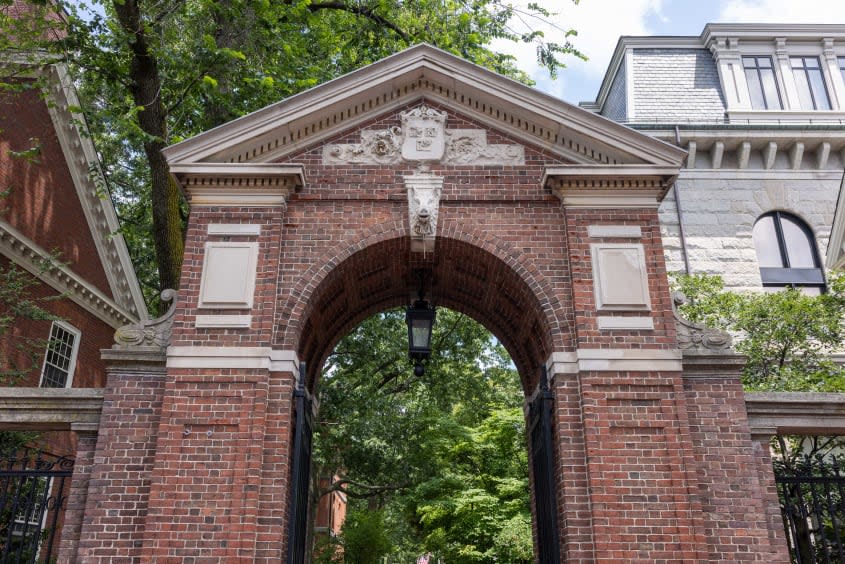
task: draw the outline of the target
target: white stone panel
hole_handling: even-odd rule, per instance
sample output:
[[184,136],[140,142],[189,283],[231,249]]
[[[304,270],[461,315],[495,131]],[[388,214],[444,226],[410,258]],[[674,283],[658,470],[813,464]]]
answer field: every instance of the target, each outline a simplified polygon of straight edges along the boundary
[[654,330],[653,318],[643,316],[631,317],[604,316],[599,316],[597,319],[597,325],[599,330]]
[[591,245],[591,249],[596,306],[599,311],[614,310],[650,310],[650,298],[648,288],[648,275],[645,262],[644,247],[640,244],[600,243]]
[[622,225],[590,225],[588,228],[588,235],[592,238],[629,238],[642,239],[642,231],[640,226]]
[[208,235],[233,236],[259,236],[261,232],[261,225],[253,224],[208,224]]
[[256,276],[258,252],[258,242],[207,242],[205,248],[205,252],[198,307],[203,308],[228,309],[248,309],[252,307]]
[[200,328],[251,328],[252,315],[197,315],[195,319],[195,327]]

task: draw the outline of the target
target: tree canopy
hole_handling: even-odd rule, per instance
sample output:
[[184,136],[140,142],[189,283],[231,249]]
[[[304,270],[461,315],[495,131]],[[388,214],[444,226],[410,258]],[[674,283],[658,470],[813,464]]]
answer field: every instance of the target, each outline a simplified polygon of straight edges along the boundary
[[845,392],[845,368],[830,356],[840,350],[845,336],[843,321],[845,317],[845,272],[831,272],[828,276],[826,292],[819,295],[806,295],[798,288],[786,288],[773,292],[736,293],[725,289],[724,282],[719,276],[702,274],[676,277],[676,285],[690,302],[680,308],[683,315],[692,321],[729,331],[737,337],[735,344],[737,351],[747,356],[747,362],[743,374],[743,383],[746,389],[754,391],[794,391]]
[[154,301],[160,289],[177,286],[182,259],[185,206],[161,153],[164,147],[377,60],[416,43],[426,42],[518,80],[529,82],[528,76],[516,67],[514,58],[491,49],[494,38],[535,44],[538,61],[553,74],[563,67],[566,55],[581,56],[569,40],[576,32],[562,28],[554,39],[530,28],[550,14],[534,2],[522,9],[502,0],[283,0],[118,0],[88,3],[59,0],[28,10],[20,10],[21,1],[1,0],[0,13],[0,50],[48,52],[72,65],[88,125],[98,147],[128,242],[148,299]]
[[[531,562],[533,554],[523,399],[519,378],[506,352],[484,327],[456,311],[440,309],[433,339],[433,353],[423,376],[415,376],[407,356],[407,332],[402,311],[389,311],[368,319],[340,342],[328,361],[319,386],[319,423],[316,437],[313,475],[317,497],[335,489],[345,492],[350,500],[350,517],[342,535],[347,562],[368,562],[382,554],[404,555],[406,559],[430,552],[450,562]],[[355,541],[364,529],[374,539],[372,529],[381,530],[388,541],[375,557],[371,545],[361,554]],[[337,477],[330,487],[319,489],[319,478]]]

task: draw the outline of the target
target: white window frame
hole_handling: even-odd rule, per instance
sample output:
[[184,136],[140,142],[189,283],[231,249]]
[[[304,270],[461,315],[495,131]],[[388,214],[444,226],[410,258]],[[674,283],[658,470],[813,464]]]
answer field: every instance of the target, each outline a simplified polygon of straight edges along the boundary
[[42,364],[42,368],[38,386],[43,388],[43,385],[49,349],[49,343],[53,333],[53,327],[57,327],[73,335],[74,340],[69,361],[69,366],[67,374],[67,379],[64,387],[68,388],[72,387],[81,339],[81,331],[75,327],[63,321],[54,321],[51,325],[47,340],[48,342],[44,355],[44,359]]

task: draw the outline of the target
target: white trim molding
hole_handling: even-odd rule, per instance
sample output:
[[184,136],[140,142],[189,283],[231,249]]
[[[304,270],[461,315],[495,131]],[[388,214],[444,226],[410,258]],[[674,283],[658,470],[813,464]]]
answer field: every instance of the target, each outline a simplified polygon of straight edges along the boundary
[[175,145],[163,150],[169,164],[210,162],[278,162],[306,146],[312,146],[362,125],[377,115],[396,110],[421,100],[430,100],[533,145],[545,148],[568,162],[593,163],[646,163],[679,166],[686,154],[681,150],[502,76],[429,45],[420,44]]
[[195,328],[222,328],[226,329],[239,328],[251,328],[252,315],[197,315],[195,319]]
[[17,230],[4,220],[0,218],[0,253],[35,276],[58,292],[66,295],[70,299],[115,329],[138,321],[136,314],[124,308],[79,275],[57,261],[45,250]]
[[279,350],[268,347],[230,347],[208,346],[170,346],[167,350],[166,368],[183,369],[265,369],[272,372],[290,372],[299,378],[299,358],[294,350]]
[[580,208],[628,208],[657,207],[680,172],[680,167],[644,165],[583,165],[561,166],[546,166],[541,182],[543,186],[549,189],[561,200],[565,207]]
[[110,197],[96,150],[89,135],[80,132],[78,124],[84,123],[84,117],[72,109],[81,107],[66,64],[52,64],[48,76],[48,94],[54,103],[47,104],[50,116],[90,232],[115,301],[135,319],[145,318],[148,314],[142,292],[125,242],[121,233],[119,221]]
[[588,225],[588,236],[591,238],[623,238],[642,239],[642,228],[638,225]]
[[261,232],[261,225],[255,224],[209,224],[207,227],[207,234],[210,236],[260,236]]
[[597,316],[597,325],[598,329],[603,331],[610,330],[654,330],[654,325],[653,318],[649,316]]
[[659,372],[682,372],[682,352],[677,349],[577,349],[576,351],[552,353],[546,362],[549,378],[553,378],[557,374],[576,374],[580,372],[593,371],[623,372],[628,371]]
[[304,186],[305,180],[304,166],[297,164],[254,163],[174,163],[169,166],[171,174],[186,193],[192,206],[251,207],[265,207],[284,206],[290,194]]

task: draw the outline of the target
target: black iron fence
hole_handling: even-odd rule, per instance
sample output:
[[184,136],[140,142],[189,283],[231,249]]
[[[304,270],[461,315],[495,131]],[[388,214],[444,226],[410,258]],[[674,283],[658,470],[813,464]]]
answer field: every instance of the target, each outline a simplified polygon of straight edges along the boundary
[[55,558],[58,541],[57,535],[61,515],[65,507],[74,463],[72,459],[53,456],[30,448],[3,454],[0,469],[0,564],[53,562]]
[[798,564],[835,563],[845,563],[845,466],[845,457],[828,452],[821,454],[802,454],[783,457],[775,460],[775,473],[785,530],[792,561]]

